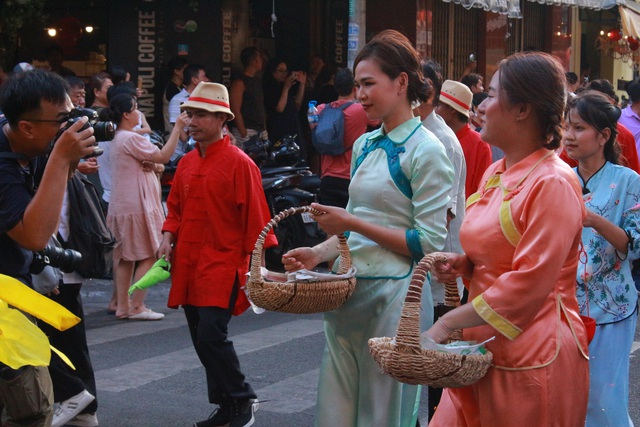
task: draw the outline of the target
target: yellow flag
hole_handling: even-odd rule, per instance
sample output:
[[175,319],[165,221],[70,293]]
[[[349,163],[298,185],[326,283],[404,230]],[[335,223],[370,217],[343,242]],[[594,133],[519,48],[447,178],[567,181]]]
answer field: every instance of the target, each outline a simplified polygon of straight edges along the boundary
[[17,369],[22,366],[26,365],[39,366],[48,366],[50,361],[51,353],[48,338],[38,327],[19,311],[14,309],[9,308],[5,302],[0,301],[0,361],[13,369]]
[[51,351],[55,351],[69,366],[75,369],[70,360],[61,352],[50,346],[48,338],[37,326],[18,310],[9,307],[9,304],[42,320],[62,331],[67,329],[79,323],[80,319],[61,305],[41,295],[17,280],[8,276],[0,274],[0,361],[13,369],[17,369],[25,365],[40,366],[49,366]]
[[35,291],[14,278],[0,274],[0,298],[12,306],[22,311],[26,312],[60,330],[63,331],[79,323],[80,319],[64,307]]

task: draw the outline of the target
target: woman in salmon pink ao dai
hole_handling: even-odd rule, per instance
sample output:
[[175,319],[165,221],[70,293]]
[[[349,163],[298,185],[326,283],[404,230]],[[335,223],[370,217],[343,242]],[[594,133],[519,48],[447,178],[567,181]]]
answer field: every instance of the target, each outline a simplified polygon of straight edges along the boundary
[[505,151],[505,157],[491,165],[484,174],[478,192],[468,197],[466,214],[460,234],[464,254],[449,254],[448,264],[437,264],[432,270],[442,283],[462,275],[469,280],[469,302],[449,312],[426,333],[437,342],[445,342],[455,329],[462,329],[464,340],[483,341],[495,336],[486,346],[493,354],[493,363],[486,376],[471,386],[445,390],[429,426],[481,426],[485,427],[584,426],[587,407],[589,376],[586,329],[579,315],[575,281],[583,219],[586,215],[576,174],[553,152],[559,147],[566,96],[564,71],[551,55],[536,53],[516,53],[502,61],[489,86],[488,97],[477,107],[482,126],[481,139]]

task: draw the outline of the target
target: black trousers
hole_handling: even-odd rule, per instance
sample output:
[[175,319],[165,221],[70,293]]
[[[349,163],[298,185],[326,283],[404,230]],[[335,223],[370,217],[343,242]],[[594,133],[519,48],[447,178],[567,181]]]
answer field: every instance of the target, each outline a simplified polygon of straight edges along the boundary
[[206,372],[209,402],[218,405],[231,400],[242,401],[257,397],[251,386],[245,380],[245,375],[241,372],[239,361],[232,342],[228,338],[228,332],[227,327],[232,315],[232,308],[235,304],[239,287],[237,278],[228,308],[212,307],[200,307],[185,305],[184,309],[194,347],[199,358]]
[[80,292],[82,284],[64,284],[59,286],[60,294],[48,297],[66,308],[81,319],[80,323],[65,331],[60,331],[44,322],[39,322],[39,326],[49,338],[51,344],[67,356],[76,367],[75,371],[63,362],[58,355],[52,352],[52,356],[49,371],[53,385],[55,402],[61,402],[70,398],[86,389],[90,393],[96,397],[96,399],[85,408],[81,413],[93,413],[97,410],[96,382],[87,344],[84,314]]

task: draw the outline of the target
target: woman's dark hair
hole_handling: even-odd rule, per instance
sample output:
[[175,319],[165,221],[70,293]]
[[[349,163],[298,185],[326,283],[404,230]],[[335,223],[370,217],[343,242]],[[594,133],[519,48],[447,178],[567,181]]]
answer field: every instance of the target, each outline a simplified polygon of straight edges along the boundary
[[274,79],[273,75],[279,64],[283,63],[286,64],[285,60],[278,58],[273,58],[268,61],[263,74],[263,87],[270,87],[277,86],[279,83]]
[[[433,101],[433,105],[435,106],[438,104],[441,88],[443,82],[442,71],[440,64],[430,58],[422,63],[422,69],[424,77],[430,80],[433,90],[435,93]],[[427,102],[428,98],[423,99],[419,99],[423,102]]]
[[531,51],[523,53],[516,53],[501,61],[498,72],[500,73],[500,89],[506,96],[500,99],[506,99],[509,105],[526,104],[530,105],[537,119],[544,147],[548,149],[557,149],[560,145],[562,137],[562,121],[565,108],[566,96],[565,72],[556,59],[549,54]]
[[[336,72],[334,68],[330,65],[325,64],[322,68],[315,80],[314,86],[317,90],[324,85],[330,83],[331,79],[335,77]],[[335,80],[334,85],[335,87]]]
[[187,66],[188,64],[188,60],[186,57],[182,56],[177,56],[168,61],[167,66],[167,74],[169,78],[171,78],[174,70],[178,70],[183,68]]
[[604,146],[604,155],[606,160],[614,164],[618,164],[620,153],[619,145],[616,141],[617,133],[617,122],[621,114],[621,110],[615,105],[611,101],[607,96],[598,91],[592,90],[586,90],[569,100],[566,111],[566,120],[570,120],[570,112],[575,110],[582,120],[595,128],[597,132],[602,133],[605,129],[609,129],[611,133],[609,138]]
[[119,94],[124,93],[136,96],[137,92],[134,83],[129,81],[127,82],[123,82],[117,85],[112,86],[108,89],[107,94],[107,98],[109,102],[114,96]]
[[489,96],[487,92],[479,92],[475,94],[474,93],[472,100],[472,105],[477,108],[485,99]]
[[113,121],[118,126],[122,120],[124,113],[128,113],[133,111],[136,105],[136,97],[128,93],[119,93],[112,97],[109,102],[109,107],[103,110],[103,116],[109,120]]
[[111,77],[108,73],[104,72],[100,72],[90,77],[89,82],[87,86],[86,97],[86,106],[92,106],[95,100],[94,90],[97,89],[98,91],[102,89],[102,87],[107,79],[111,79]]
[[366,44],[358,54],[354,62],[354,73],[360,61],[370,59],[376,61],[383,73],[387,75],[391,80],[396,79],[403,71],[408,77],[407,98],[411,102],[421,99],[427,99],[431,96],[432,86],[423,74],[420,56],[411,43],[404,35],[397,31],[393,30],[385,30],[378,34],[370,41]]
[[631,82],[627,84],[626,90],[632,103],[636,103],[636,102],[640,101],[640,79],[636,79]]
[[576,73],[574,72],[567,72],[566,71],[565,76],[567,83],[572,85],[577,83],[578,81],[578,77]]
[[590,81],[586,88],[586,89],[593,90],[603,93],[608,96],[613,100],[617,102],[616,98],[617,98],[613,85],[608,80],[604,79],[595,79]]
[[111,79],[114,85],[117,85],[126,81],[127,73],[127,72],[123,67],[118,65],[114,65],[109,71],[110,75],[111,75]]

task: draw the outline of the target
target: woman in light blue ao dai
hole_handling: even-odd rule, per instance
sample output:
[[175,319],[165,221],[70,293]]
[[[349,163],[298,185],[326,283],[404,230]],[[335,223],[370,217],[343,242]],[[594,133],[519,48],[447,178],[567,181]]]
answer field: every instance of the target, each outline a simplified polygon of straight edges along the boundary
[[582,234],[583,250],[577,272],[577,296],[582,314],[595,318],[597,326],[594,338],[589,346],[590,368],[590,389],[586,426],[591,427],[614,426],[633,426],[628,409],[629,385],[629,358],[638,316],[638,296],[631,274],[631,262],[640,256],[640,176],[630,169],[617,164],[616,124],[621,112],[604,94],[587,90],[568,102],[565,124],[564,144],[567,154],[579,163],[575,169],[583,188],[583,198],[588,212]]

